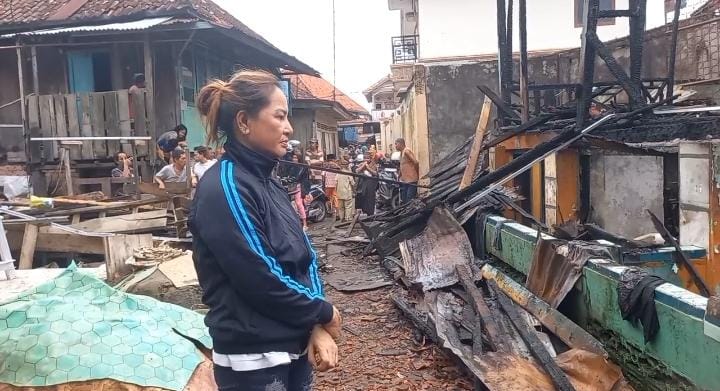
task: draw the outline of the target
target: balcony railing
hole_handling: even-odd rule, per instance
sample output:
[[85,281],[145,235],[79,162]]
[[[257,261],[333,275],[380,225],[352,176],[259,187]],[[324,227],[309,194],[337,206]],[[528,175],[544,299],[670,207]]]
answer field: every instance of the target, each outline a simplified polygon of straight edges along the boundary
[[402,63],[411,63],[417,61],[418,55],[418,35],[408,35],[406,36],[400,36],[392,37],[391,41],[393,57],[393,64]]

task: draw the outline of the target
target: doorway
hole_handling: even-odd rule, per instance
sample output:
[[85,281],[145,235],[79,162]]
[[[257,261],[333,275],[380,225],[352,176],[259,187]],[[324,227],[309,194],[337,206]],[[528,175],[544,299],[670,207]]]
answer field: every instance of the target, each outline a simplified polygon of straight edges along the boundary
[[113,90],[112,86],[111,65],[110,55],[109,51],[103,50],[85,50],[81,51],[68,51],[67,56],[69,89],[70,93],[104,92]]

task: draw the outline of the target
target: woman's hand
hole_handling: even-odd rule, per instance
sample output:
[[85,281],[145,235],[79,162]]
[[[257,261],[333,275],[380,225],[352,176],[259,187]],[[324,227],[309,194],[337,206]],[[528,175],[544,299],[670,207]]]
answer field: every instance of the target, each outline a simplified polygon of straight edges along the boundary
[[313,368],[320,372],[324,372],[336,367],[338,363],[338,348],[332,336],[321,326],[315,326],[310,337],[308,348],[308,358]]
[[333,316],[332,320],[328,323],[322,326],[327,333],[329,333],[336,341],[341,336],[342,326],[342,317],[339,311],[336,307],[333,307]]

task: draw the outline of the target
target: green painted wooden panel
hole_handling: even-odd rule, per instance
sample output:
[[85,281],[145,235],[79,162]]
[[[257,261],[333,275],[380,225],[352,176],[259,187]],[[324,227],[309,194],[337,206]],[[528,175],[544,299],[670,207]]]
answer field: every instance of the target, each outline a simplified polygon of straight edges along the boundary
[[[613,359],[622,365],[627,375],[638,382],[662,389],[691,389],[696,387],[709,390],[720,390],[720,342],[704,335],[704,304],[706,300],[683,289],[666,284],[656,292],[656,306],[661,329],[652,343],[644,344],[642,328],[622,319],[617,299],[618,271],[625,267],[610,262],[603,264],[591,261],[583,270],[582,277],[562,307],[566,315],[607,343]],[[500,229],[501,248],[496,248],[493,243],[497,229],[494,224],[503,219],[492,217],[485,226],[486,251],[523,274],[527,274],[532,260],[537,231],[508,220]]]

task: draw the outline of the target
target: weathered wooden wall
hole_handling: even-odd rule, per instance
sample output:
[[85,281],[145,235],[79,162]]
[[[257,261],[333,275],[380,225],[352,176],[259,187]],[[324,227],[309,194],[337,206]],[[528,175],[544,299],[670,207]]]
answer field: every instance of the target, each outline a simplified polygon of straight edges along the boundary
[[[27,123],[31,135],[37,137],[99,137],[148,136],[148,127],[145,93],[130,96],[127,90],[114,91],[96,93],[41,95],[32,95],[27,97]],[[83,141],[81,145],[71,147],[71,158],[78,160],[86,160],[111,157],[118,151],[132,152],[131,144],[111,140],[109,141]],[[49,142],[31,143],[31,161],[59,159],[57,142]],[[137,155],[147,157],[149,149],[147,145],[138,145]]]

